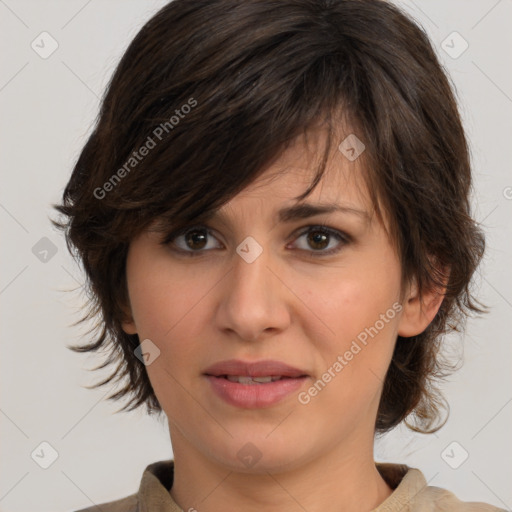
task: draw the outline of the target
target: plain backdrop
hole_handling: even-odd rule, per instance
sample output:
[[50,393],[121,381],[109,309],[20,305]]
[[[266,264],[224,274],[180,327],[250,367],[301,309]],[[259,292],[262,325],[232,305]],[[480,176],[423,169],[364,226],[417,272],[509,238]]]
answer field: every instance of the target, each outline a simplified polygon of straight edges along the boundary
[[[173,457],[166,423],[147,418],[143,411],[113,414],[122,405],[104,401],[109,388],[89,390],[84,387],[98,381],[106,373],[88,371],[104,360],[101,356],[81,355],[68,350],[65,345],[82,341],[85,328],[72,326],[84,297],[79,291],[84,277],[68,253],[62,235],[51,226],[48,217],[56,215],[49,204],[58,202],[79,152],[94,124],[101,96],[119,58],[142,25],[164,4],[164,0],[65,0],[57,1],[0,0],[0,34],[1,48],[0,91],[1,163],[0,220],[2,233],[0,289],[1,315],[0,491],[0,512],[65,512],[120,498],[136,491],[144,468],[152,462]],[[487,253],[475,282],[481,299],[492,308],[485,318],[470,320],[465,336],[447,340],[463,357],[464,366],[442,388],[452,408],[448,423],[434,435],[417,435],[401,427],[376,442],[375,460],[407,463],[422,470],[429,484],[449,489],[464,500],[485,501],[510,510],[512,503],[512,441],[511,329],[512,303],[512,170],[512,70],[510,66],[512,3],[508,0],[406,0],[397,2],[426,29],[445,68],[453,80],[470,143],[475,176],[474,212],[487,234]],[[43,59],[56,43],[56,51]]]

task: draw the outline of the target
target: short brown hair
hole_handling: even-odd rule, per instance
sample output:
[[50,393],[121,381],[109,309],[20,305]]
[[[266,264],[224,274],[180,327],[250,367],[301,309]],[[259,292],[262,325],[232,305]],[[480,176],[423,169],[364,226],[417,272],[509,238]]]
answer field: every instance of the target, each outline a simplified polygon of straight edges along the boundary
[[[141,341],[121,328],[127,308],[126,257],[130,241],[158,217],[176,229],[223,205],[257,178],[295,138],[320,122],[328,129],[326,156],[342,114],[366,147],[364,179],[380,220],[379,202],[390,216],[391,237],[401,261],[403,283],[416,277],[420,292],[443,283],[443,269],[450,269],[444,300],[435,318],[424,332],[411,338],[398,337],[381,398],[375,428],[378,433],[391,429],[411,414],[415,421],[408,427],[424,432],[437,430],[443,400],[434,383],[449,371],[440,358],[441,339],[452,329],[458,330],[470,312],[485,312],[470,290],[470,281],[484,253],[484,236],[471,217],[469,200],[472,184],[469,151],[450,80],[443,70],[425,32],[396,6],[382,0],[175,0],[166,5],[143,26],[122,57],[104,95],[97,124],[81,152],[57,210],[66,216],[66,222],[51,221],[65,231],[68,248],[84,265],[90,299],[83,320],[102,317],[94,343],[69,348],[78,352],[95,351],[110,345],[107,364],[118,363],[112,375],[93,387],[124,379],[124,386],[108,399],[131,398],[122,410],[132,410],[145,403],[149,414],[162,411],[143,364],[133,353]],[[299,199],[305,198],[319,181],[325,169],[325,157],[310,187]]]

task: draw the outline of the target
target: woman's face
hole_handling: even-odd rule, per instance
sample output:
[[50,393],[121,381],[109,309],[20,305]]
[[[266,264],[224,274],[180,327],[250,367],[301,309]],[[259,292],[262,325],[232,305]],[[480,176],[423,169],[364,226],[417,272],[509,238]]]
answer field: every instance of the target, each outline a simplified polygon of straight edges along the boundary
[[[187,449],[213,462],[238,471],[264,471],[297,467],[315,458],[341,450],[347,457],[358,457],[363,451],[371,456],[376,415],[384,379],[398,334],[412,336],[410,320],[399,302],[401,264],[383,228],[371,214],[369,199],[362,183],[358,160],[351,162],[339,151],[333,153],[322,182],[302,203],[339,206],[348,209],[306,217],[280,216],[279,212],[295,205],[293,198],[301,194],[311,182],[315,153],[298,141],[254,183],[219,210],[222,215],[178,237],[166,246],[159,243],[163,236],[148,230],[132,241],[127,259],[127,281],[133,321],[122,326],[129,333],[137,332],[148,358],[146,368],[157,398],[167,416],[175,452]],[[275,382],[253,381],[250,377],[282,377]]]

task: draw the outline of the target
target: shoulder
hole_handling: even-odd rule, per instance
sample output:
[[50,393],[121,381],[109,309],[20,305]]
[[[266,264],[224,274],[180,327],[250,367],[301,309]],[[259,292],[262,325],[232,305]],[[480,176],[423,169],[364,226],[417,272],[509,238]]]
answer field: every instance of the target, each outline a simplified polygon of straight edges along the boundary
[[125,497],[111,501],[93,505],[88,507],[73,511],[74,512],[145,512],[149,510],[169,510],[169,512],[175,512],[180,509],[176,507],[169,492],[173,484],[174,468],[174,461],[170,459],[150,463],[143,472],[138,491]]
[[[417,510],[421,511],[446,512],[504,512],[506,510],[483,502],[470,502],[462,501],[453,493],[443,488],[432,486],[427,486],[418,494],[414,502],[418,506]],[[430,508],[426,508],[427,504]],[[411,509],[416,511],[416,508]]]
[[117,500],[104,503],[81,509],[73,512],[98,512],[99,509],[102,512],[139,512],[138,501],[138,497],[137,493],[125,497]]
[[428,485],[423,473],[418,469],[401,464],[377,463],[378,470],[393,490],[392,494],[378,507],[373,512],[497,512],[506,512],[505,509],[481,502],[464,502],[457,498],[455,494],[443,488]]

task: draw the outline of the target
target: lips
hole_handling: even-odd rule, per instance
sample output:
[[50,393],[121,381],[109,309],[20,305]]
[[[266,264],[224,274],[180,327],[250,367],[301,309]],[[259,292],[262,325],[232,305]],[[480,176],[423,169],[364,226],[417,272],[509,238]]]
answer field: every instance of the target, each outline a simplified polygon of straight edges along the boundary
[[205,370],[204,374],[216,395],[229,404],[236,407],[250,409],[268,407],[276,404],[295,391],[302,387],[309,376],[305,371],[285,364],[278,361],[266,360],[255,362],[246,362],[238,360],[228,360],[214,364]]

